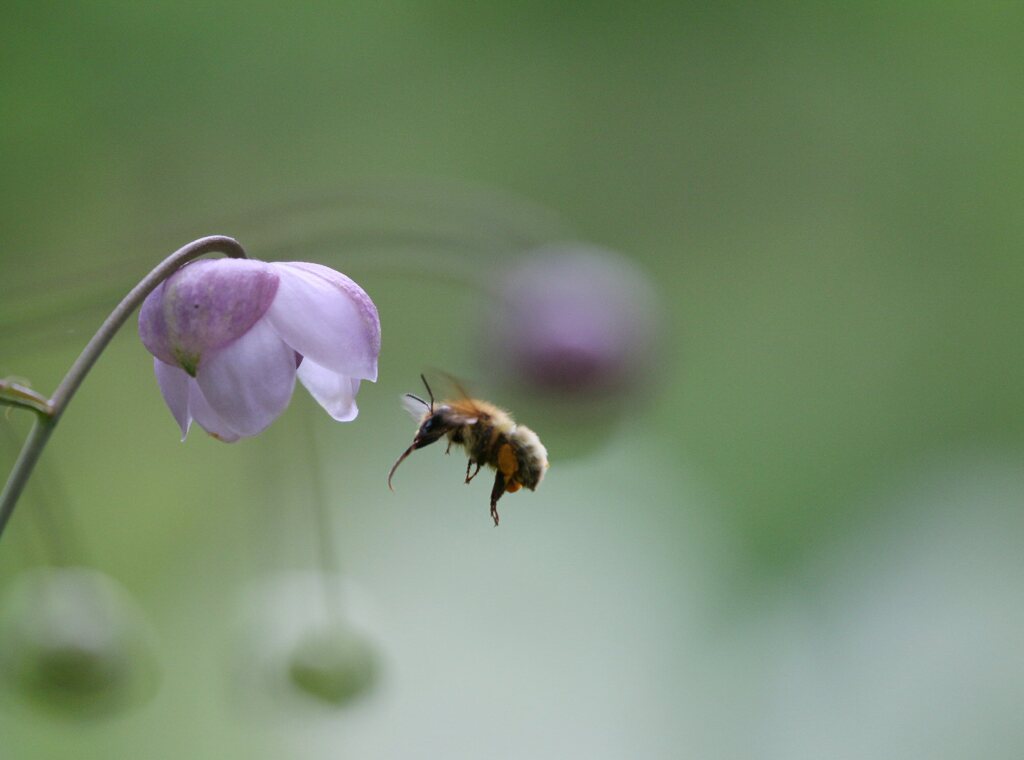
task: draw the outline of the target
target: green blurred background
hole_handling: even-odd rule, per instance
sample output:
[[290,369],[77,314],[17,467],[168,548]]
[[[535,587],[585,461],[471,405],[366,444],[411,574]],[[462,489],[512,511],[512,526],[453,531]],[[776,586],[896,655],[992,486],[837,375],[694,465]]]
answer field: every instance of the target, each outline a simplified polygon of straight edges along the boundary
[[[65,560],[98,569],[128,589],[151,641],[139,696],[100,715],[28,698],[8,683],[0,702],[0,757],[892,758],[1019,757],[1024,753],[1024,554],[1024,347],[1022,343],[1024,148],[1024,10],[1016,3],[316,3],[4,3],[0,13],[0,371],[49,393],[110,306],[157,261],[194,236],[235,235],[255,258],[318,260],[349,273],[373,295],[384,322],[380,382],[364,385],[355,423],[334,425],[299,392],[288,413],[260,438],[227,447],[196,432],[182,446],[131,324],[107,350],[60,425],[0,547],[0,592],[63,547]],[[483,484],[461,485],[462,464],[429,448],[407,462],[389,493],[383,477],[414,431],[395,400],[433,366],[488,385],[474,322],[502,262],[536,244],[567,237],[622,251],[657,283],[664,320],[656,383],[607,404],[614,431],[585,447],[520,397],[515,411],[548,441],[553,468],[539,492],[506,497],[501,529],[490,527]],[[373,652],[370,685],[340,706],[274,680],[274,652],[324,615],[318,578],[325,543],[336,553],[345,622]],[[12,463],[27,420],[6,414],[0,462]],[[333,528],[317,527],[318,490]]]

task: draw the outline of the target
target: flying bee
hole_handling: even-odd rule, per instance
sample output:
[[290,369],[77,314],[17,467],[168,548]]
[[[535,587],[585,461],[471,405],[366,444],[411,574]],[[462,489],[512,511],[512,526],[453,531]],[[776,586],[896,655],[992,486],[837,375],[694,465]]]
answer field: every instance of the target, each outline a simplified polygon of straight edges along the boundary
[[436,403],[427,379],[421,375],[430,403],[413,394],[406,394],[403,402],[420,424],[412,443],[395,462],[388,475],[388,486],[392,489],[392,478],[399,465],[413,452],[445,437],[448,441],[447,454],[453,444],[462,446],[468,455],[465,483],[470,483],[484,465],[495,468],[496,474],[490,500],[490,511],[496,527],[499,523],[497,503],[505,492],[513,493],[524,487],[535,491],[548,467],[547,451],[535,433],[525,426],[516,424],[508,412],[487,402],[470,398],[464,392],[462,398]]

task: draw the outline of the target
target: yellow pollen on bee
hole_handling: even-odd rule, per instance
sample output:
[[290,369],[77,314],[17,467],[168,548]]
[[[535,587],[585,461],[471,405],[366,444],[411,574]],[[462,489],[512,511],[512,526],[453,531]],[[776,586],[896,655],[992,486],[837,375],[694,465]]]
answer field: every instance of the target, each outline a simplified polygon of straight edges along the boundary
[[498,452],[498,468],[508,481],[518,469],[518,461],[510,444],[506,443],[501,446]]
[[506,491],[510,493],[514,493],[522,488],[522,485],[517,481],[509,481],[506,486]]

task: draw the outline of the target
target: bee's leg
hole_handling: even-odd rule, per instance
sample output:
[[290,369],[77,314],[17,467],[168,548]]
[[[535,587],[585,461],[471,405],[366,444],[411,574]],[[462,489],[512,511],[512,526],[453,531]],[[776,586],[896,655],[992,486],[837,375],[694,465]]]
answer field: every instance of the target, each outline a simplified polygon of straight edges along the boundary
[[[467,463],[467,467],[465,481],[466,484],[470,483],[473,478],[479,473],[481,466],[479,462],[475,462],[470,458]],[[470,469],[475,464],[476,468],[471,475],[470,473]]]
[[452,440],[450,439],[449,438],[448,444],[445,451],[445,455],[447,455],[450,453],[450,449],[452,444]]
[[490,504],[491,515],[494,521],[496,528],[499,523],[499,515],[497,509],[497,503],[505,491],[505,475],[499,471],[496,474],[494,486],[492,489]]

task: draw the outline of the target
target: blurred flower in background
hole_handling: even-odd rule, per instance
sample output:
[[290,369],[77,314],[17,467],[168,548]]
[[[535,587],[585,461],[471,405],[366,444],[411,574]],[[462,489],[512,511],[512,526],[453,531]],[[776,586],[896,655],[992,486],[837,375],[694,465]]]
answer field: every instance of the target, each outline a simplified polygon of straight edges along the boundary
[[236,682],[240,692],[251,705],[283,705],[297,711],[317,704],[326,709],[342,707],[369,693],[379,679],[379,657],[369,632],[371,627],[365,594],[351,581],[333,574],[292,572],[276,575],[251,584],[244,593],[235,631],[239,655],[236,663]]
[[500,277],[499,299],[479,343],[488,360],[499,371],[535,392],[564,399],[606,397],[649,385],[651,369],[656,365],[655,353],[659,328],[655,290],[642,269],[624,256],[587,243],[559,243],[532,250]]
[[154,637],[128,593],[113,579],[97,571],[81,567],[41,568],[23,572],[7,585],[0,607],[0,671],[8,689],[33,703],[60,712],[91,715],[114,710],[145,699],[154,693],[157,685]]
[[296,376],[324,409],[337,421],[350,421],[359,414],[355,401],[361,379],[376,381],[381,326],[375,305],[363,289],[348,277],[323,265],[307,263],[267,263],[253,260],[221,259],[196,261],[172,275],[147,297],[140,311],[139,330],[142,341],[155,358],[154,367],[161,391],[185,438],[193,419],[214,437],[227,442],[258,434],[283,412],[290,400]]
[[539,415],[550,421],[546,431],[562,454],[578,450],[581,441],[589,445],[604,439],[615,426],[620,414],[635,413],[656,387],[656,371],[660,361],[661,310],[655,287],[641,267],[621,254],[584,242],[552,243],[528,252],[496,277],[500,284],[478,340],[481,365],[511,392],[530,398],[530,405],[543,407]]

